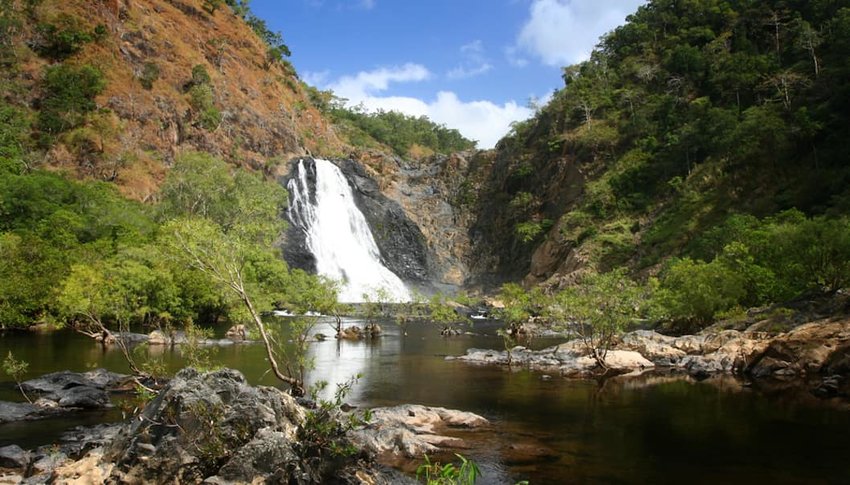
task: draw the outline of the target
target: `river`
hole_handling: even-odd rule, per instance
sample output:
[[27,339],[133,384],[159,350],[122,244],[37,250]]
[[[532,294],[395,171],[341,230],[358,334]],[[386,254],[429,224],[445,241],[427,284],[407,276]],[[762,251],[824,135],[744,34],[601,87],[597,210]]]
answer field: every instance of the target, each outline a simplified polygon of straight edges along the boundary
[[[438,326],[426,324],[384,325],[385,335],[373,341],[338,341],[332,338],[309,346],[316,365],[308,374],[308,381],[341,382],[356,374],[362,374],[346,401],[360,407],[416,403],[478,412],[494,422],[494,431],[472,438],[476,448],[464,452],[482,465],[486,483],[510,483],[523,479],[536,483],[651,483],[668,482],[719,483],[841,483],[850,475],[850,439],[850,412],[800,392],[752,386],[728,376],[699,382],[686,377],[659,373],[604,382],[566,379],[523,370],[476,366],[444,360],[447,355],[461,355],[469,348],[501,348],[502,342],[495,334],[495,324],[485,322],[468,329],[476,335],[441,338]],[[106,350],[86,337],[67,331],[41,334],[9,333],[0,338],[0,357],[11,351],[31,364],[27,378],[59,370],[83,371],[99,367],[127,373],[126,365],[117,350]],[[63,431],[74,426],[122,419],[119,408],[35,422],[0,425],[0,447],[13,442],[29,448],[56,440]],[[267,372],[263,348],[255,344],[218,347],[215,362],[242,371],[252,384],[276,385],[274,377]],[[170,370],[181,368],[184,362],[179,350],[158,349],[156,353]],[[1,400],[21,400],[5,376],[0,388]],[[535,348],[555,344],[558,340],[536,340]],[[316,330],[331,335],[330,326],[320,324]],[[275,320],[285,326],[287,318]]]

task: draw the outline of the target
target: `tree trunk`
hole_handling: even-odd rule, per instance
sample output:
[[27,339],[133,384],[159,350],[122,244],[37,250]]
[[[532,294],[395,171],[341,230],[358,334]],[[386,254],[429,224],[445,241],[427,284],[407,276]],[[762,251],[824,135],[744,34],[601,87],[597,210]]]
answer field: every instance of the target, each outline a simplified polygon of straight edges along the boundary
[[259,315],[254,308],[252,303],[246,292],[242,289],[239,290],[240,297],[248,309],[259,331],[264,344],[269,362],[273,372],[278,379],[290,385],[292,393],[297,396],[303,396],[305,392],[302,381],[298,379],[285,374],[281,371],[274,354],[271,343],[264,324]]

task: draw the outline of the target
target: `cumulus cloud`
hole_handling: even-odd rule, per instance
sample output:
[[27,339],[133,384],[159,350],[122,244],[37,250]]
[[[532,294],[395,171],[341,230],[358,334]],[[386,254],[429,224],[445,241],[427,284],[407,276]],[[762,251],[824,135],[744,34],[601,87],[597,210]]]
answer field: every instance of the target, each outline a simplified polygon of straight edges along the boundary
[[381,93],[387,91],[391,83],[414,82],[425,80],[431,75],[424,66],[416,64],[406,64],[402,66],[365,71],[352,76],[345,76],[325,86],[326,89],[332,89],[336,95],[346,99],[349,106],[361,105],[368,111],[384,110],[401,112],[413,116],[426,116],[436,122],[458,130],[466,137],[478,141],[480,148],[492,148],[498,140],[510,130],[511,123],[526,119],[532,115],[531,110],[512,101],[500,105],[486,100],[463,101],[455,93],[448,91],[439,91],[433,100],[426,100],[405,96],[382,96]]
[[523,26],[517,38],[514,52],[521,51],[537,58],[546,64],[556,66],[570,65],[587,59],[601,36],[623,23],[626,17],[638,9],[647,0],[621,0],[611,1],[589,0],[534,0],[531,5],[528,19]]
[[463,79],[477,76],[485,73],[491,70],[493,66],[488,62],[485,53],[482,40],[476,40],[460,47],[460,52],[463,58],[463,62],[458,66],[448,72],[446,76],[450,79]]

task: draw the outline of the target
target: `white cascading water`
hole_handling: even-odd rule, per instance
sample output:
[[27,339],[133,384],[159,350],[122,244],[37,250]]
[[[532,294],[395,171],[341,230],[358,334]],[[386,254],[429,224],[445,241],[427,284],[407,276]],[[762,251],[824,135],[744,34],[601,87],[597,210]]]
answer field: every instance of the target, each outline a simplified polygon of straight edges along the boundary
[[342,282],[339,298],[343,303],[363,302],[363,294],[373,294],[382,287],[396,302],[406,302],[411,300],[410,292],[400,278],[382,264],[379,250],[365,218],[355,204],[351,188],[339,168],[327,160],[314,159],[316,176],[315,200],[311,202],[306,168],[303,160],[298,162],[297,172],[287,185],[292,199],[288,210],[290,221],[306,233],[306,242],[316,260],[317,273]]

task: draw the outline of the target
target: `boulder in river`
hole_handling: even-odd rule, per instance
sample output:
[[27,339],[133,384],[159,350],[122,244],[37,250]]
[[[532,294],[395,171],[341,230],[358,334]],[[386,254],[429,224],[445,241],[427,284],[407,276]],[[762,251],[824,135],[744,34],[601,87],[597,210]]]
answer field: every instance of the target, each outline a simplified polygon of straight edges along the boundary
[[109,390],[123,387],[129,380],[129,376],[113,373],[100,368],[96,370],[84,373],[79,373],[68,371],[63,371],[49,374],[23,382],[21,386],[25,392],[38,396],[41,408],[57,407],[62,408],[91,409],[98,409],[110,406]]
[[352,433],[353,440],[363,449],[379,455],[420,459],[425,454],[430,454],[443,449],[458,449],[466,447],[462,439],[445,435],[446,431],[453,429],[477,429],[486,427],[490,424],[486,419],[476,414],[437,407],[429,407],[418,405],[401,405],[387,408],[379,408],[372,410],[372,418],[368,424]]

